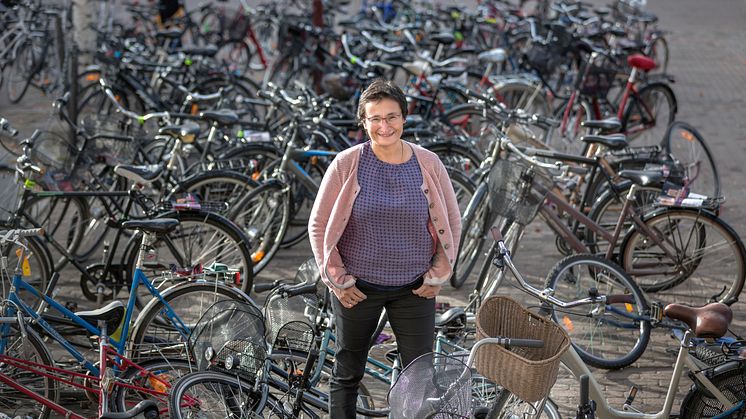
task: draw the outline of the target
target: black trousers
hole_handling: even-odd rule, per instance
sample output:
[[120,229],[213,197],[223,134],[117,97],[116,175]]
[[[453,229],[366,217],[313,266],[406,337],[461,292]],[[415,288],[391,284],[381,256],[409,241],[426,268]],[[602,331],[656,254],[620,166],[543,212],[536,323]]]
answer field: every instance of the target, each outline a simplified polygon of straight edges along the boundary
[[397,290],[383,290],[371,288],[358,282],[358,288],[368,297],[350,309],[346,308],[332,295],[332,301],[336,324],[337,352],[330,388],[330,419],[354,419],[356,415],[356,404],[358,393],[358,386],[363,377],[370,344],[383,309],[385,308],[396,339],[403,367],[407,365],[420,355],[431,352],[434,339],[435,299],[426,299],[413,294],[412,290],[420,285],[421,281],[417,284]]

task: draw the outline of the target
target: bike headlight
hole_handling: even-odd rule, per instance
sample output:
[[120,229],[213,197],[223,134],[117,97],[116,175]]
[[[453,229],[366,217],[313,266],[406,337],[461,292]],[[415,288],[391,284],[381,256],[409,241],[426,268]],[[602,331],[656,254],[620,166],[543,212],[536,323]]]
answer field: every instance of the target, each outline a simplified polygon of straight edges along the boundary
[[211,347],[207,347],[204,354],[205,358],[205,360],[209,362],[214,358],[215,354],[214,349]]

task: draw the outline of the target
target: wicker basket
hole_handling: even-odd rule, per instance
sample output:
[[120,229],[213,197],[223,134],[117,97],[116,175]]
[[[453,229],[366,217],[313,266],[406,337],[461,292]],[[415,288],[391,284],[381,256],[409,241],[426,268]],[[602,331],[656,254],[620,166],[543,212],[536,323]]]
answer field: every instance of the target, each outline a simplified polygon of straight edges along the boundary
[[546,194],[553,186],[553,181],[542,169],[530,166],[521,160],[502,159],[496,161],[492,167],[488,179],[490,190],[490,212],[495,216],[500,216],[523,225],[529,224],[536,215],[545,198]]
[[494,296],[484,301],[477,315],[477,340],[490,337],[502,337],[543,340],[544,344],[543,348],[513,348],[509,350],[499,345],[489,345],[481,347],[475,356],[474,366],[479,373],[507,389],[520,398],[529,402],[539,401],[548,395],[556,380],[562,354],[569,348],[570,340],[565,331],[554,322],[530,312],[510,297]]

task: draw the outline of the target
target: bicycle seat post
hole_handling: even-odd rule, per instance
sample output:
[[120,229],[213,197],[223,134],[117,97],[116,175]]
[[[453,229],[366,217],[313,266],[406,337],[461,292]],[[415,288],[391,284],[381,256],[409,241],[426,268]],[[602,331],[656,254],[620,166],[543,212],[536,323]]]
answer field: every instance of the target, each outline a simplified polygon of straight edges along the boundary
[[156,238],[154,233],[147,232],[145,231],[141,231],[143,235],[142,243],[141,244],[138,255],[136,266],[137,269],[142,269],[144,264],[145,259],[148,251],[152,244],[155,242]]

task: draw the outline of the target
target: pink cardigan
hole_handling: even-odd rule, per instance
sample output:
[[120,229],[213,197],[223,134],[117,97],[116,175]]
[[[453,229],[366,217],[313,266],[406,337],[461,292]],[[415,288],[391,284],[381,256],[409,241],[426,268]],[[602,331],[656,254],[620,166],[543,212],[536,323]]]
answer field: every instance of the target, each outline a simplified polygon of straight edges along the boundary
[[[311,213],[308,227],[311,246],[323,280],[328,287],[346,288],[351,287],[356,279],[347,273],[336,246],[346,227],[356,197],[360,190],[357,178],[357,170],[362,148],[362,144],[343,151],[337,155],[326,172],[323,179]],[[453,188],[445,168],[436,154],[417,145],[405,142],[411,146],[421,168],[423,179],[422,190],[429,204],[430,220],[428,227],[433,238],[434,254],[432,266],[424,276],[424,284],[441,285],[451,277],[461,234],[461,217]]]

